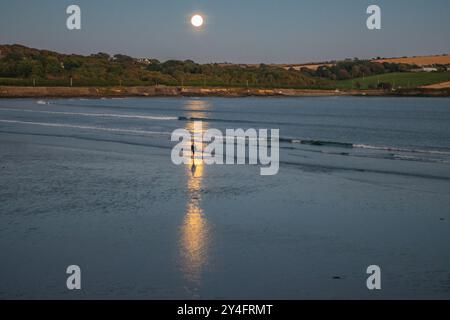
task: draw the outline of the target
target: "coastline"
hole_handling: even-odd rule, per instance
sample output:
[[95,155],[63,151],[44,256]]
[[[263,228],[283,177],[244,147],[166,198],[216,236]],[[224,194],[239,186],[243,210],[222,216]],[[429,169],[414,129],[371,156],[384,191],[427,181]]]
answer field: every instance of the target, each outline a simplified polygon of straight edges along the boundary
[[310,89],[281,89],[245,88],[225,88],[217,87],[213,88],[191,87],[148,86],[120,87],[32,87],[10,86],[0,86],[0,98],[75,98],[79,97],[90,98],[115,97],[231,97],[244,97],[248,96],[259,97],[300,97],[343,96],[390,96],[394,97],[398,96],[421,97],[450,97],[450,89],[430,89],[426,88],[408,89],[401,89],[393,91],[379,90],[344,90]]

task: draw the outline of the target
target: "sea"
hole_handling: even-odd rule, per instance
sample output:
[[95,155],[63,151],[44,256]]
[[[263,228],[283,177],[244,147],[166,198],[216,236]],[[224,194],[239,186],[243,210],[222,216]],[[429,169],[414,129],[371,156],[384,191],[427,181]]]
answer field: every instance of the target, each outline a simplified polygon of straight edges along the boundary
[[[0,99],[0,299],[380,299],[450,299],[450,98],[351,97],[249,98]],[[196,156],[177,166],[172,160],[172,151],[177,142],[171,140],[174,130],[183,129],[194,133],[194,122],[202,122],[203,130],[252,129],[279,129],[279,171],[273,176],[260,175],[261,164],[207,164]],[[81,289],[69,290],[67,268],[74,265],[81,270]],[[379,266],[382,288],[373,290],[367,286],[371,266]],[[204,144],[195,140],[196,150],[202,150]]]

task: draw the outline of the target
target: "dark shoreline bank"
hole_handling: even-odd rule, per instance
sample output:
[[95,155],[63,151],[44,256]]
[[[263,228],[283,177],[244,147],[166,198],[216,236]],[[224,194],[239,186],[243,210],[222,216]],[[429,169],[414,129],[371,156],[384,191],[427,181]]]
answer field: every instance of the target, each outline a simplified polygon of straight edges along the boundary
[[156,86],[148,87],[29,87],[7,86],[0,86],[0,98],[73,98],[132,97],[238,97],[293,97],[348,96],[367,96],[414,97],[450,97],[450,89],[402,89],[393,91],[377,90],[348,90],[344,91],[336,90],[308,89],[268,89],[224,88],[176,87]]

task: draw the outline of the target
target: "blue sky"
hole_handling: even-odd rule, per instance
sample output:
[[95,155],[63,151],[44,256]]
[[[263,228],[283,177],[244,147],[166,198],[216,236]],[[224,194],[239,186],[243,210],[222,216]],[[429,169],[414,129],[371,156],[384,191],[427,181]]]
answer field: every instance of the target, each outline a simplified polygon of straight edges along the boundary
[[[0,44],[17,43],[38,48],[55,50],[60,52],[88,54],[97,52],[122,53],[138,57],[150,57],[162,60],[173,59],[190,59],[200,62],[274,63],[296,63],[355,57],[366,58],[380,56],[396,56],[450,53],[450,0],[381,0],[377,1],[355,0],[160,0],[1,0],[0,5]],[[70,31],[66,29],[66,6],[77,3],[82,9],[82,31]],[[382,31],[369,31],[366,27],[366,8],[371,4],[378,4],[382,9]],[[205,15],[207,23],[201,31],[195,31],[189,24],[189,16],[198,12]]]

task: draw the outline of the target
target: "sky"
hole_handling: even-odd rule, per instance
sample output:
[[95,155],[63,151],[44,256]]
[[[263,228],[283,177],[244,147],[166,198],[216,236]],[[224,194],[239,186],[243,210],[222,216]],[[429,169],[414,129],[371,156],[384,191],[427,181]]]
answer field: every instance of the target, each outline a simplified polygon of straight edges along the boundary
[[[250,63],[296,63],[317,62],[347,58],[393,57],[450,53],[450,0],[340,0],[106,0],[0,0],[0,44],[20,44],[41,49],[47,49],[65,53],[88,54],[102,52],[113,54],[121,53],[137,57],[155,58],[163,61],[171,59],[190,59],[200,63],[217,62]],[[371,31],[366,28],[366,8],[372,4],[380,5],[382,12],[382,30]],[[80,5],[82,15],[82,29],[69,31],[66,27],[66,8],[72,4]],[[197,31],[189,22],[191,16],[196,13],[204,15],[206,24]]]

